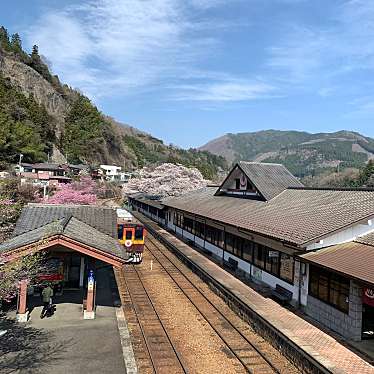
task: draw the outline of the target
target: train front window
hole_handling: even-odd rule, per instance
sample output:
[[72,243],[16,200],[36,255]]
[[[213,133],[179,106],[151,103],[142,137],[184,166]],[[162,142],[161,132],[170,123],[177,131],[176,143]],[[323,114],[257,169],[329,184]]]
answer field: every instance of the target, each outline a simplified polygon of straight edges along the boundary
[[132,231],[126,231],[126,240],[132,240]]
[[135,240],[142,240],[143,238],[143,227],[137,227],[135,230]]
[[124,227],[123,225],[118,225],[117,232],[118,230],[118,239],[121,240],[123,239],[123,235]]

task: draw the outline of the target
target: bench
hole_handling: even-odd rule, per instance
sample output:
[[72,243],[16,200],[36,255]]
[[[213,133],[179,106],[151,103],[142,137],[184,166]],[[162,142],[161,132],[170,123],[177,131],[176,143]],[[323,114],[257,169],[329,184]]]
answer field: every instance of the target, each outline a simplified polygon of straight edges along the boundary
[[227,261],[225,259],[223,262],[224,267],[225,267],[233,271],[236,271],[238,267],[238,261],[230,257],[229,257]]
[[293,293],[285,288],[278,284],[277,283],[275,289],[272,290],[272,296],[277,299],[283,304],[284,304],[291,301]]

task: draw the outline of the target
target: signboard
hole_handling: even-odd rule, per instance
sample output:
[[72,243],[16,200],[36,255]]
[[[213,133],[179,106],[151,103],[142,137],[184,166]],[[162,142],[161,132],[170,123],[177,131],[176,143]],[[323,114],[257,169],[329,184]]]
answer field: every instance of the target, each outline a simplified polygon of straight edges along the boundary
[[247,180],[246,176],[242,173],[240,177],[240,190],[246,190],[247,188]]
[[88,280],[88,290],[93,290],[94,286],[94,279],[93,270],[91,270],[89,271]]
[[370,306],[374,307],[374,289],[369,288],[365,287],[363,290],[363,303],[364,303]]
[[279,253],[280,252],[276,251],[269,250],[268,254],[269,258],[278,258],[279,254]]

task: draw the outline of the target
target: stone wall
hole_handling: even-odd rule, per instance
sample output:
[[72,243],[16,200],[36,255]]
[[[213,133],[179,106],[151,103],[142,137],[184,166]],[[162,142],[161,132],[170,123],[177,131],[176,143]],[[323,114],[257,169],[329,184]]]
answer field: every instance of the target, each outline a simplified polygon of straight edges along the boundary
[[307,298],[307,304],[305,311],[307,314],[333,331],[337,332],[346,338],[356,341],[361,341],[362,319],[362,287],[352,280],[350,284],[349,309],[349,313],[347,314],[309,295]]

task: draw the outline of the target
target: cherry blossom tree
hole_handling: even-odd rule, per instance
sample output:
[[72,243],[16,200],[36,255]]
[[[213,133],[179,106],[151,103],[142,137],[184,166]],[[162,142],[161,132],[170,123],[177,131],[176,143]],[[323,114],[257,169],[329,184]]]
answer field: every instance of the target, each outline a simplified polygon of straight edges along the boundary
[[45,259],[45,252],[36,252],[37,245],[32,251],[26,255],[18,258],[12,258],[3,254],[0,257],[0,303],[1,305],[1,300],[8,301],[15,297],[19,288],[19,284],[22,280],[26,280],[30,283],[34,283],[37,279],[39,274],[46,270]]
[[21,204],[17,203],[10,199],[0,199],[0,242],[8,238],[13,230],[21,209]]
[[45,198],[43,202],[50,204],[75,204],[90,205],[95,204],[97,200],[98,186],[96,182],[86,175],[85,177],[81,177],[81,179],[70,184],[60,184],[53,196]]

